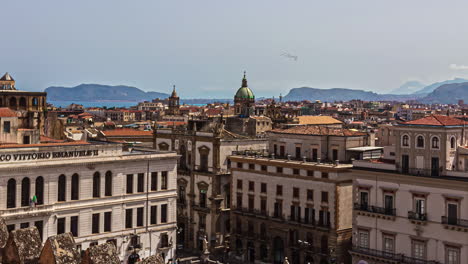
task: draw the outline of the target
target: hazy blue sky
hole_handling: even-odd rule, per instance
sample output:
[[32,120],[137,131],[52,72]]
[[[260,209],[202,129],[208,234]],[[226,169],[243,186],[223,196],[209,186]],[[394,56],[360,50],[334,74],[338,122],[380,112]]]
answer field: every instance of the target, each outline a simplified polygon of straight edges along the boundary
[[[249,85],[257,96],[272,96],[287,92],[290,88],[305,86],[322,88],[337,87],[358,88],[382,93],[395,89],[407,80],[419,80],[426,83],[457,77],[468,77],[468,38],[468,1],[389,0],[297,1],[256,0],[252,1],[191,0],[183,1],[130,0],[126,1],[114,0],[44,0],[16,1],[2,1],[1,10],[0,72],[10,72],[17,81],[17,88],[25,90],[42,90],[50,85],[73,86],[84,83],[119,84],[132,85],[148,91],[170,91],[172,84],[176,84],[182,97],[232,97],[240,85],[243,70],[247,70]],[[299,57],[297,61],[280,54],[285,52]]]

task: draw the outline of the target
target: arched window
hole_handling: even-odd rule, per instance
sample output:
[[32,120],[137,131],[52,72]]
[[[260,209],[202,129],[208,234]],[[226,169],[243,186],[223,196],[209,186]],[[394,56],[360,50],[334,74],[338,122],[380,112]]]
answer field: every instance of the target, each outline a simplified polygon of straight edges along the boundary
[[39,106],[38,105],[38,98],[36,97],[35,96],[32,100],[32,105],[35,107]]
[[62,175],[59,176],[58,183],[58,201],[66,201],[66,176],[62,174]]
[[19,101],[19,105],[20,109],[24,109],[22,110],[26,109],[27,105],[26,98],[22,97],[21,97]]
[[111,171],[107,171],[105,175],[105,196],[112,196],[112,173]]
[[17,101],[15,97],[11,97],[9,101],[9,105],[10,107],[11,108],[16,110],[17,105]]
[[15,208],[16,206],[16,180],[14,179],[9,179],[7,185],[7,208]]
[[35,187],[35,194],[37,199],[36,203],[39,205],[45,204],[44,203],[44,178],[41,176],[40,176],[36,178]]
[[432,148],[435,149],[439,149],[439,138],[437,137],[433,137],[432,140]]
[[456,147],[456,141],[455,137],[452,137],[450,140],[450,147],[453,149],[457,148]]
[[30,182],[29,178],[25,177],[27,178],[23,178],[21,186],[21,206],[29,206],[30,204]]
[[200,161],[199,170],[202,171],[208,171],[208,162],[210,149],[204,146],[200,148],[199,149]]
[[71,192],[71,200],[79,200],[79,175],[76,173],[72,175]]
[[417,137],[417,147],[420,148],[424,148],[424,137],[420,135],[420,136]]
[[100,197],[100,174],[99,172],[95,172],[93,176],[93,197],[98,198],[96,197]]
[[408,135],[404,135],[402,138],[402,146],[406,146],[405,147],[409,146],[409,137]]

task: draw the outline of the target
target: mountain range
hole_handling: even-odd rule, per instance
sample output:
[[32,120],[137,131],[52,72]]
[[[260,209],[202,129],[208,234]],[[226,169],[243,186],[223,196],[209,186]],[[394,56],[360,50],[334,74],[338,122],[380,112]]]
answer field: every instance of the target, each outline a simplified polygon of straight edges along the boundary
[[120,101],[148,101],[157,98],[165,98],[169,97],[169,94],[157,92],[146,92],[134,87],[121,85],[117,86],[113,86],[96,84],[81,84],[74,87],[63,87],[55,86],[44,89],[48,96],[48,100],[53,101],[113,101],[111,100]]
[[[357,99],[368,101],[397,101],[416,100],[428,103],[434,103],[455,104],[460,100],[464,100],[468,102],[468,80],[457,78],[456,79],[439,82],[428,85],[421,88],[422,84],[416,81],[411,81],[404,84],[393,92],[399,91],[403,94],[380,94],[373,92],[356,89],[342,88],[335,88],[325,89],[305,87],[290,89],[288,93],[284,98],[285,101],[319,100],[328,102],[341,101],[346,101]],[[120,86],[113,86],[97,84],[83,84],[73,87],[50,87],[45,90],[50,101],[83,101],[87,102],[110,101],[149,101],[156,98],[168,98],[169,94],[158,92],[145,92],[135,87],[119,85]],[[181,99],[181,103],[194,104],[202,104],[216,102],[229,102],[233,99],[201,99]],[[410,94],[404,89],[413,90]]]

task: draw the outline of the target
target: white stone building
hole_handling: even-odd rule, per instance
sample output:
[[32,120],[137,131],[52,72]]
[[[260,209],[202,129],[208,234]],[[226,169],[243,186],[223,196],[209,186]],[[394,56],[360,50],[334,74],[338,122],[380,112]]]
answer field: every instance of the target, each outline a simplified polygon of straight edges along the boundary
[[134,248],[142,258],[157,253],[162,254],[167,260],[174,257],[176,240],[176,202],[177,154],[173,152],[140,151],[142,150],[124,151],[121,144],[74,142],[22,145],[0,145],[0,215],[5,218],[9,229],[17,229],[35,225],[39,230],[44,241],[50,236],[65,232],[72,232],[79,247],[84,250],[91,245],[112,242],[116,244],[121,259],[125,261]]

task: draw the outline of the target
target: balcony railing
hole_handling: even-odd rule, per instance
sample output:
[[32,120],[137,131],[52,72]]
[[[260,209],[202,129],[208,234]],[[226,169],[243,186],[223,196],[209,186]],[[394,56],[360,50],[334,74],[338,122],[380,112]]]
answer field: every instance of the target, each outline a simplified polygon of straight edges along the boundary
[[394,216],[396,215],[396,209],[394,208],[389,208],[374,206],[372,206],[364,204],[355,203],[354,205],[354,209],[356,210],[363,211],[380,214]]
[[412,211],[408,211],[408,219],[420,221],[427,221],[427,214],[425,213],[420,213]]
[[420,259],[406,256],[403,254],[399,254],[391,252],[383,251],[379,250],[353,246],[352,252],[355,253],[366,255],[379,258],[392,260],[393,261],[404,264],[441,264],[441,263],[437,261]]
[[468,220],[454,218],[452,217],[442,216],[442,224],[452,225],[457,226],[468,228]]

